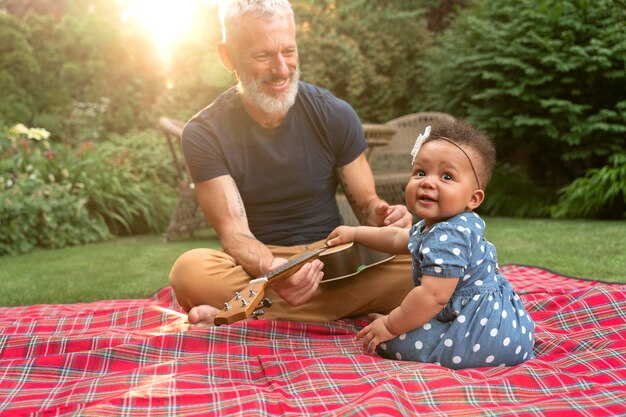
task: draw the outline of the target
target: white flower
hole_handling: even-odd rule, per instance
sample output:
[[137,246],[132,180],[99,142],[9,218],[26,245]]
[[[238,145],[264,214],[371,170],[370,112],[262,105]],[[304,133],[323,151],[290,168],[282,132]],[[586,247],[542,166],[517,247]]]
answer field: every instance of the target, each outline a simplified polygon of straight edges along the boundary
[[16,136],[25,135],[28,139],[32,139],[38,141],[46,141],[50,136],[50,132],[43,128],[29,128],[20,123],[13,126],[10,130],[11,135]]
[[15,125],[9,130],[15,135],[26,134],[28,134],[29,129],[23,124],[20,123]]
[[431,130],[431,126],[427,126],[425,129],[424,133],[419,135],[417,139],[411,152],[412,157],[413,155],[412,164],[413,164],[418,153],[421,147],[425,141],[430,135]]
[[48,139],[50,136],[50,132],[42,128],[30,128],[29,130],[28,128],[27,136],[29,139],[33,139],[39,141]]

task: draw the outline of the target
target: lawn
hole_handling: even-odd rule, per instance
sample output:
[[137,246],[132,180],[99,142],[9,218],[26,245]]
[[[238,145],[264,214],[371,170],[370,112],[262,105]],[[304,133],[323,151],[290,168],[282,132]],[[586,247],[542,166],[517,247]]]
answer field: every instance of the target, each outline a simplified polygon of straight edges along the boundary
[[[66,303],[87,302],[106,299],[142,298],[150,296],[155,290],[167,285],[169,269],[179,254],[191,248],[202,247],[220,248],[219,241],[212,231],[204,230],[189,238],[179,238],[173,242],[165,243],[160,235],[125,237],[100,243],[55,250],[41,250],[26,255],[0,257],[0,306],[10,306],[47,303]],[[486,236],[496,245],[500,264],[514,263],[540,266],[567,275],[586,278],[626,283],[626,221],[562,221],[535,219],[487,218]]]
[[206,230],[195,234],[193,238],[181,238],[166,244],[161,235],[149,235],[118,238],[105,242],[55,250],[42,250],[19,256],[0,257],[0,306],[8,306],[47,303],[65,303],[86,302],[104,299],[143,298],[149,296],[158,289],[168,284],[168,276],[170,268],[178,256],[186,250],[198,247],[207,247],[220,248],[219,241],[213,233]]

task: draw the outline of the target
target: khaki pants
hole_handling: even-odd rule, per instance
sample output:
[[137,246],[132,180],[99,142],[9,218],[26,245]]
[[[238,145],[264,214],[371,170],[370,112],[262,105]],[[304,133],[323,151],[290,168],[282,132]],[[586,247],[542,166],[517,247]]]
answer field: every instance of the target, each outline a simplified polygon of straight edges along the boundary
[[[365,315],[372,312],[387,313],[400,304],[404,297],[413,287],[410,255],[400,255],[391,260],[364,270],[357,274],[344,279],[321,283],[313,297],[304,304],[296,307],[291,306],[277,295],[271,288],[267,289],[266,296],[272,300],[272,305],[261,318],[265,319],[320,322]],[[224,252],[210,249],[193,249],[181,255],[172,268],[170,275],[170,281],[180,305],[188,312],[193,306],[206,304],[219,308],[226,302],[232,299],[236,291],[240,291],[247,286],[251,278],[233,258]],[[305,245],[287,247],[270,245],[269,248],[276,257],[288,258],[307,250]]]

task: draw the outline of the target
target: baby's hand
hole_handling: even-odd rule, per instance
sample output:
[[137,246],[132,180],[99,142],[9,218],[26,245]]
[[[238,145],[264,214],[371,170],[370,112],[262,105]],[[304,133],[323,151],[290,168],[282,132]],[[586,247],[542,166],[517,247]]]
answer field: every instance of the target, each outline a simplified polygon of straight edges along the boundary
[[398,336],[394,334],[387,329],[385,320],[387,316],[375,313],[367,315],[372,322],[358,333],[356,337],[357,340],[363,340],[363,348],[368,353],[374,353],[376,348],[379,344]]
[[353,242],[355,237],[355,228],[347,226],[339,226],[330,233],[327,239],[326,245],[330,246],[334,246],[340,244],[346,243]]

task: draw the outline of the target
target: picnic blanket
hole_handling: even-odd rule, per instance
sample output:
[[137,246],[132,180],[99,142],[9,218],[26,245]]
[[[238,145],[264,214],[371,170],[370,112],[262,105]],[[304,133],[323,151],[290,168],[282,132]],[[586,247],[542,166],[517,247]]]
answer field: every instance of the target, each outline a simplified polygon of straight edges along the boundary
[[537,326],[535,350],[536,358],[517,366],[506,368],[485,368],[454,371],[433,364],[392,361],[364,353],[354,336],[365,320],[344,320],[323,324],[260,320],[190,331],[169,287],[163,288],[148,299],[107,301],[68,305],[40,305],[0,309],[0,416],[142,416],[245,415],[360,416],[381,415],[460,416],[477,415],[500,416],[593,416],[626,415],[626,286],[565,277],[541,268],[507,264],[502,269],[524,301]]

